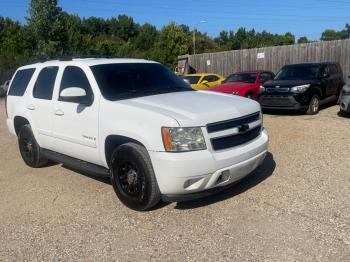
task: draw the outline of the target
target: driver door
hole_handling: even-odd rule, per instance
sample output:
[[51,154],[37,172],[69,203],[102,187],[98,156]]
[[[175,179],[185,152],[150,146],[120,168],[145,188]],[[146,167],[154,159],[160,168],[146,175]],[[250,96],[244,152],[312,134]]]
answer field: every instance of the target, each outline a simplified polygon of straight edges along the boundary
[[[99,164],[98,143],[97,139],[98,133],[99,96],[94,95],[91,83],[93,78],[91,71],[89,78],[81,67],[73,66],[66,66],[63,71],[58,93],[53,112],[53,135],[56,140],[56,151],[63,154],[95,164]],[[70,102],[63,99],[60,95],[63,90],[72,87],[84,89],[89,99],[84,98],[80,101]],[[89,104],[85,103],[88,100],[93,101]]]

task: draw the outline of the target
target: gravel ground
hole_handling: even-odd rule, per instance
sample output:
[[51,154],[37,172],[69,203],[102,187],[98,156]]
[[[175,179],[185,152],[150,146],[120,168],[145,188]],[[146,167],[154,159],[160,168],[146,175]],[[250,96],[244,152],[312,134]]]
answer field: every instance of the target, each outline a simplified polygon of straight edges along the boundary
[[150,261],[210,261],[214,260],[239,261],[350,261],[350,119],[337,116],[338,107],[334,106],[324,109],[318,116],[288,115],[265,115],[264,122],[270,134],[270,152],[264,164],[247,179],[224,192],[205,199],[179,204],[162,204],[152,211],[143,213],[131,211],[122,205],[116,197],[108,180],[101,180],[78,173],[58,164],[40,169],[29,169],[21,160],[15,138],[8,133],[5,123],[4,101],[0,100],[0,261],[40,261],[44,260],[63,261]]

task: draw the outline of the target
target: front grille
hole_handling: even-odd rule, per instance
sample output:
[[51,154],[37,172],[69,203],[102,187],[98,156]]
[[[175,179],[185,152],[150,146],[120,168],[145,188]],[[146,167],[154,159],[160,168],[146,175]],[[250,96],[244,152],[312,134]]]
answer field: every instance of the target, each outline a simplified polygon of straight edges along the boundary
[[207,124],[207,132],[210,133],[216,132],[228,129],[234,128],[251,123],[256,121],[260,119],[260,112],[256,112],[256,113],[242,117],[234,119],[218,122]]
[[287,87],[284,87],[280,88],[266,88],[266,92],[272,93],[273,92],[277,92],[275,93],[281,92],[285,92],[283,93],[288,92],[289,92],[290,89]]
[[257,128],[252,129],[245,133],[236,134],[223,137],[216,138],[212,138],[211,140],[212,146],[214,150],[221,150],[237,146],[242,145],[258,137],[260,133],[261,129],[261,126],[255,127]]

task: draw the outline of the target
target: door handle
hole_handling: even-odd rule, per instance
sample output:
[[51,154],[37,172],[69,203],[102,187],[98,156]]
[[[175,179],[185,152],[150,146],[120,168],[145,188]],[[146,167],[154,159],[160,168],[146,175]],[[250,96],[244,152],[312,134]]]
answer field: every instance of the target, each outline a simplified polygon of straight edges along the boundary
[[64,112],[60,109],[59,109],[55,111],[55,115],[59,116],[63,116],[64,114]]
[[35,106],[32,104],[30,105],[28,105],[27,108],[29,110],[35,110]]

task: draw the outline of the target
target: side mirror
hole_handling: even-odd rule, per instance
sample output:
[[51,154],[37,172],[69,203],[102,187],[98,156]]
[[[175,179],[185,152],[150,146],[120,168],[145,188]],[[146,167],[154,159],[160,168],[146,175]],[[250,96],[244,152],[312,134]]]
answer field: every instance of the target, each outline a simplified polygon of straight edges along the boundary
[[209,81],[206,80],[204,80],[200,83],[206,86],[210,86],[208,85]]
[[85,90],[85,89],[78,87],[68,87],[70,88],[66,88],[60,92],[60,101],[76,103],[82,104],[91,105],[92,102],[90,97],[87,94]]
[[323,74],[319,77],[322,79],[326,79],[330,77],[330,75],[326,73]]

